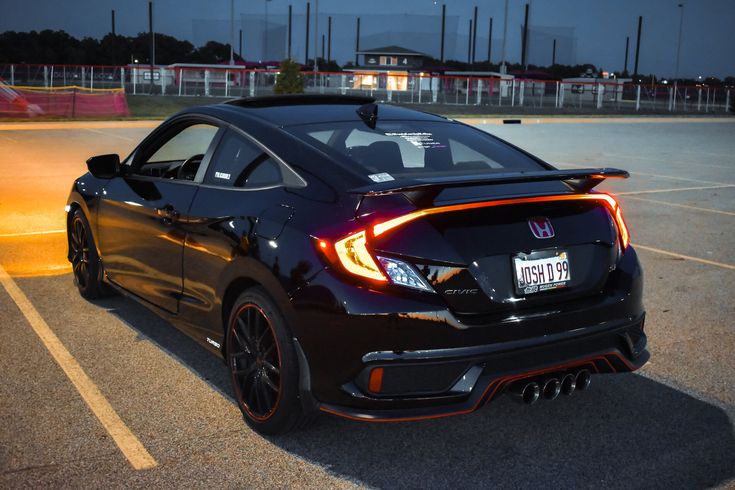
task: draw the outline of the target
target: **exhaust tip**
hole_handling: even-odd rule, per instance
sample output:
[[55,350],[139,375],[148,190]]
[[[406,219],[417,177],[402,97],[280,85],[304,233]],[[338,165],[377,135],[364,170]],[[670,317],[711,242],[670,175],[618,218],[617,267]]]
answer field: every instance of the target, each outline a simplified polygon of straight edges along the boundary
[[589,388],[591,381],[591,374],[589,370],[584,369],[579,371],[576,375],[576,389],[583,391]]
[[561,385],[561,393],[565,395],[571,395],[575,391],[576,387],[576,379],[575,375],[571,374],[567,374],[562,378]]
[[510,393],[515,400],[521,403],[530,405],[534,403],[539,399],[541,392],[539,385],[535,382],[529,382],[527,383],[519,383],[512,386],[511,387]]
[[549,400],[553,400],[557,398],[560,393],[561,389],[561,384],[557,378],[550,378],[544,383],[542,391],[545,399]]

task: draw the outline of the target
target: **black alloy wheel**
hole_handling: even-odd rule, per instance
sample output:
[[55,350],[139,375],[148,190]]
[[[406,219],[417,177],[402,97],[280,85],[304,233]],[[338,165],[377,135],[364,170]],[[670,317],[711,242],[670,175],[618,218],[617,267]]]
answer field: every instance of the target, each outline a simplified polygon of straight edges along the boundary
[[102,265],[96,249],[89,225],[81,209],[76,209],[68,229],[70,256],[74,281],[81,295],[87,299],[96,299],[108,295],[112,290],[103,283]]
[[229,354],[229,363],[237,398],[243,410],[255,420],[264,421],[271,417],[277,408],[281,397],[281,364],[280,353],[270,321],[261,308],[254,304],[246,303],[240,307],[234,316],[234,324],[231,328],[232,333]]
[[235,398],[249,426],[261,434],[279,434],[287,432],[307,421],[299,396],[299,366],[292,337],[283,316],[266,292],[258,286],[242,293],[232,308],[227,326],[225,344],[226,360],[230,373]]

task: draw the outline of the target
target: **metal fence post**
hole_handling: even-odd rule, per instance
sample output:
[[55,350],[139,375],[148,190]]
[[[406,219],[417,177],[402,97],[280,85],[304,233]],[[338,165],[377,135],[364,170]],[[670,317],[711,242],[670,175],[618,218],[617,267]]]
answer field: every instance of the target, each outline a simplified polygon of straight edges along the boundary
[[[436,103],[438,99],[438,87],[441,82],[441,78],[437,79],[432,77],[431,80],[430,84],[432,92],[432,103]],[[437,88],[435,91],[434,86],[434,81],[437,80]]]
[[209,72],[210,71],[205,69],[204,74],[205,94],[205,96],[210,96],[209,74]]
[[676,81],[673,88],[673,95],[672,106],[672,110],[675,111],[676,109],[676,104],[677,90],[677,86]]
[[183,69],[181,68],[179,68],[178,81],[178,96],[181,96],[182,94],[183,78]]
[[725,112],[729,112],[730,104],[730,92],[729,88],[726,92],[726,93]]
[[469,105],[469,95],[471,87],[471,79],[467,77],[466,96],[465,105]]
[[54,76],[54,67],[55,66],[51,65],[50,76],[50,87],[53,88]]
[[340,91],[342,95],[345,95],[346,93],[347,88],[346,85],[346,75],[341,75],[340,86]]
[[44,65],[43,68],[44,86],[44,88],[48,88],[48,67]]
[[514,107],[515,99],[515,79],[512,80],[511,89],[511,107]]
[[387,93],[387,101],[390,102],[392,101],[392,90],[388,90]]
[[668,110],[670,113],[673,109],[673,101],[672,103],[673,98],[673,94],[672,87],[669,87],[668,90],[669,93],[668,98]]
[[225,70],[225,97],[229,97],[229,70]]
[[637,85],[636,94],[636,111],[639,111],[640,109],[640,100],[641,84]]
[[710,91],[709,87],[707,88],[706,97],[705,112],[709,112],[710,98]]
[[521,80],[519,88],[519,105],[522,106],[524,105],[525,85],[525,82]]
[[81,67],[81,87],[84,87],[85,83],[85,68],[83,67]]
[[597,85],[597,100],[596,107],[598,110],[602,108],[602,94],[603,86],[600,82]]
[[477,92],[476,105],[481,105],[482,99],[482,80],[478,78],[477,83]]
[[14,65],[11,64],[10,67],[10,73],[11,85],[13,86],[15,85],[14,70]]
[[565,92],[565,87],[563,83],[559,83],[559,109],[563,108],[564,104]]
[[249,75],[249,93],[250,97],[256,96],[255,95],[255,72],[251,71]]
[[120,85],[123,90],[125,89],[125,69],[126,68],[122,67],[120,69]]
[[165,96],[165,90],[167,83],[165,77],[165,72],[163,68],[159,68],[159,80],[161,84],[161,94]]
[[94,66],[91,66],[90,69],[90,91],[93,90],[94,71]]
[[132,72],[132,77],[133,91],[133,95],[136,95],[137,91],[137,83],[138,69],[133,67]]

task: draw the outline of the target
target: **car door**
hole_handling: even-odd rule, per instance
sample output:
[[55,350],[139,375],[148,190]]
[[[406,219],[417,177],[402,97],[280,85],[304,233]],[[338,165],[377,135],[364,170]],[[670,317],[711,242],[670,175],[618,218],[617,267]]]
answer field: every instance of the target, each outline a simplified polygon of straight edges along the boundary
[[182,270],[183,250],[186,233],[184,225],[189,209],[197,190],[197,170],[204,169],[216,143],[220,129],[217,122],[188,117],[181,120],[176,120],[158,130],[141,145],[123,166],[123,175],[110,181],[104,189],[98,213],[98,236],[105,269],[109,280],[151,303],[172,313],[176,313],[182,289]]
[[203,177],[203,181],[190,209],[184,259],[184,284],[180,315],[193,325],[203,326],[206,330],[195,335],[221,339],[221,319],[217,317],[217,305],[221,300],[219,286],[240,274],[255,274],[254,268],[269,270],[278,277],[280,267],[289,272],[296,265],[283,262],[277,241],[285,225],[292,215],[293,209],[289,204],[286,189],[306,186],[306,182],[273,153],[236,128],[230,128],[223,135]]

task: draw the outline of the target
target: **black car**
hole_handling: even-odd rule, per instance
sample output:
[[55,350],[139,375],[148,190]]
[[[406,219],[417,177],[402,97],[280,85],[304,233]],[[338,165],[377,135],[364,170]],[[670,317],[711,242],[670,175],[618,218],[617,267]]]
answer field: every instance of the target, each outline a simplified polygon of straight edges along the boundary
[[115,290],[142,302],[223,359],[231,373],[235,397],[249,425],[263,433],[282,433],[302,424],[320,411],[364,421],[416,420],[471,412],[505,392],[527,403],[587,388],[592,374],[634,371],[647,361],[641,269],[616,199],[591,189],[606,178],[628,177],[624,171],[609,168],[562,171],[485,132],[444,117],[377,103],[369,97],[282,96],[241,100],[185,110],[160,125],[122,163],[116,154],[89,158],[89,172],[75,181],[68,202],[69,257],[80,294],[89,300]]

